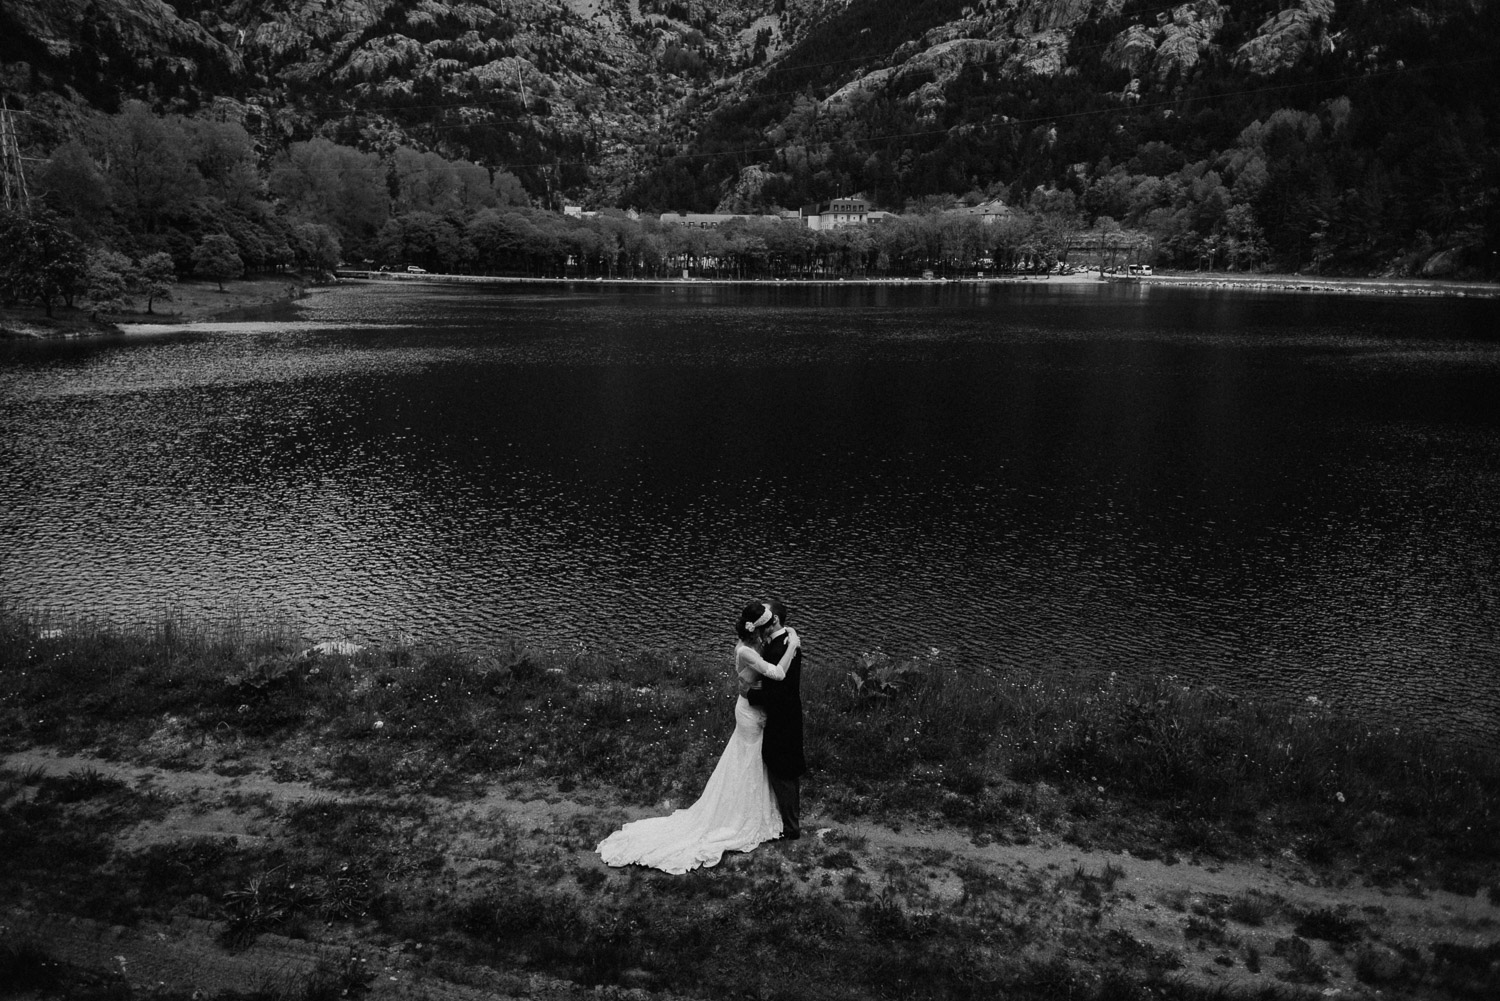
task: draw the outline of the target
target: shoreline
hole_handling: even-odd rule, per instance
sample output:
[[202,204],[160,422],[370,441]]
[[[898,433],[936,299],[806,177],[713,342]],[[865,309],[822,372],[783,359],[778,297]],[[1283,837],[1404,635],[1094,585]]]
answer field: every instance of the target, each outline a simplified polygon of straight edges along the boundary
[[91,319],[89,309],[54,307],[54,316],[48,319],[40,308],[0,308],[0,340],[22,343],[90,339],[127,335],[127,328],[175,327],[216,320],[246,310],[295,300],[305,296],[313,289],[338,287],[311,282],[301,275],[289,274],[272,277],[254,277],[228,282],[221,292],[215,282],[204,280],[184,280],[174,285],[172,300],[158,300],[152,312],[138,311],[100,314],[99,319]]
[[1350,294],[1431,296],[1465,298],[1500,298],[1500,283],[1447,281],[1435,279],[1365,278],[1344,278],[1278,274],[1270,275],[1251,275],[1223,273],[1167,272],[1141,278],[1141,283],[1230,289],[1251,288],[1258,290]]
[[1500,298],[1500,283],[1443,281],[1432,279],[1360,278],[1185,272],[1161,272],[1148,276],[1106,279],[1091,271],[1068,275],[1005,275],[953,278],[886,278],[798,279],[545,277],[421,274],[340,269],[331,281],[315,282],[297,274],[236,280],[220,291],[214,282],[193,280],[181,282],[174,288],[174,297],[156,311],[106,314],[95,321],[84,308],[55,308],[55,316],[47,319],[41,310],[29,307],[0,309],[0,340],[19,343],[98,338],[147,333],[153,328],[188,327],[200,322],[221,322],[244,311],[299,299],[314,293],[383,282],[441,285],[594,285],[673,288],[696,287],[851,287],[1066,285],[1106,286],[1114,284],[1294,293],[1415,296],[1447,298]]
[[645,287],[743,286],[748,287],[1018,285],[1100,285],[1129,284],[1345,294],[1402,295],[1465,298],[1500,298],[1500,283],[1442,281],[1432,279],[1357,278],[1186,272],[1162,272],[1150,276],[1102,277],[1090,270],[1070,275],[1004,275],[951,278],[879,278],[751,279],[705,277],[683,278],[570,277],[504,276],[386,272],[340,269],[334,273],[339,282],[377,283],[386,282],[444,285],[490,284],[499,285],[603,285]]

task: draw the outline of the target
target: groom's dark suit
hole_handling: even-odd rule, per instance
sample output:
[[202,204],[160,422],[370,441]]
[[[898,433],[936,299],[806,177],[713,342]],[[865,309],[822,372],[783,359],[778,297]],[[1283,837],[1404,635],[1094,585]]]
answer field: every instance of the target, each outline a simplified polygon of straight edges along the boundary
[[[767,721],[763,739],[762,752],[783,824],[783,837],[794,838],[800,837],[800,777],[806,770],[803,748],[803,725],[800,686],[802,656],[800,648],[793,656],[784,680],[761,679],[761,687],[747,693],[747,700],[766,711]],[[763,657],[772,663],[778,662],[786,651],[789,635],[784,631],[769,641]]]

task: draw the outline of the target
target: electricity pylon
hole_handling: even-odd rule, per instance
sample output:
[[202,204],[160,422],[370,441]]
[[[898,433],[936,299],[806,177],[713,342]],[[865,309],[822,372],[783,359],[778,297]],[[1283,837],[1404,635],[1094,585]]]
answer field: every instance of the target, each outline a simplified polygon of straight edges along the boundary
[[19,146],[15,119],[4,99],[0,97],[0,204],[7,213],[26,214],[29,208],[29,199]]

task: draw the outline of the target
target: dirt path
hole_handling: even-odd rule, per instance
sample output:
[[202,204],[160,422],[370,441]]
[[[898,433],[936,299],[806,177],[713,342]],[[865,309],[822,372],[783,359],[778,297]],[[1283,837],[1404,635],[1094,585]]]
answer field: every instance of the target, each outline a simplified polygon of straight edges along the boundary
[[[898,879],[936,909],[960,901],[976,871],[1024,892],[1030,920],[1059,929],[1079,926],[1080,911],[1093,907],[1098,934],[1116,932],[1182,958],[1181,975],[1202,983],[1252,991],[1276,984],[1294,961],[1315,963],[1326,972],[1321,993],[1374,998],[1384,976],[1396,982],[1408,958],[1444,943],[1482,951],[1500,942],[1500,911],[1487,894],[1415,893],[1364,886],[1323,886],[1292,858],[1220,864],[1150,860],[1036,839],[1028,845],[978,843],[953,827],[830,822],[813,803],[807,826],[816,836],[795,846],[761,849],[779,857],[787,879],[810,885],[809,866],[796,864],[823,845],[849,846],[849,867],[865,874],[877,888]],[[268,988],[357,960],[377,975],[371,989],[380,996],[466,999],[472,997],[598,997],[596,993],[542,978],[484,970],[458,984],[434,980],[412,942],[379,950],[344,930],[312,942],[265,935],[240,952],[218,945],[211,921],[179,919],[170,924],[117,928],[63,916],[26,913],[0,908],[0,924],[29,929],[56,957],[85,968],[117,972],[135,985],[188,985],[206,990]],[[0,768],[11,779],[93,772],[157,794],[170,806],[163,815],[133,827],[119,845],[127,849],[197,838],[265,839],[275,836],[281,811],[301,803],[361,798],[301,782],[276,780],[258,771],[237,775],[171,770],[33,750],[0,758]],[[581,820],[611,824],[654,811],[624,809],[604,790],[506,787],[474,800],[427,799],[449,868],[484,878],[483,846],[505,831],[518,832],[555,863],[612,874],[576,837]],[[1315,941],[1290,949],[1301,916],[1336,915],[1358,930],[1358,941]]]

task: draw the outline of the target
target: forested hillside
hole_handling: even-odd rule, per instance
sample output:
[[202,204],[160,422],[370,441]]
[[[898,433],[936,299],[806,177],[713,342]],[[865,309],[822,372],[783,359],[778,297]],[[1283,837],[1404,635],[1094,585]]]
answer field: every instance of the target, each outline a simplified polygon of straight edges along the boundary
[[266,158],[288,143],[322,137],[382,154],[406,144],[507,169],[541,197],[608,194],[620,179],[645,169],[637,151],[642,136],[675,134],[690,140],[699,92],[751,67],[840,0],[776,0],[774,15],[768,3],[640,0],[482,0],[452,3],[407,0],[9,0],[0,9],[0,59],[5,65],[4,88],[60,120],[60,135],[40,136],[43,141],[69,138],[81,110],[116,112],[125,100],[143,100],[159,111],[236,117],[256,137]]
[[1495,64],[1500,31],[1493,5],[1444,0],[1415,4],[1250,0],[1230,6],[1211,0],[1172,6],[1126,0],[984,0],[867,0],[826,21],[699,127],[692,145],[660,147],[661,166],[628,190],[627,200],[649,205],[798,204],[858,191],[893,209],[930,199],[995,197],[1023,205],[1045,191],[1069,196],[1084,226],[1103,216],[1152,232],[1164,258],[1184,263],[1205,257],[1232,266],[1445,273],[1464,265],[1494,273],[1500,218],[1500,75]]
[[[1500,27],[1493,5],[1477,0],[1252,0],[1165,5],[1149,0],[480,0],[460,4],[415,0],[10,0],[0,8],[0,81],[37,181],[64,168],[111,175],[86,226],[99,239],[155,246],[168,228],[190,240],[240,225],[202,199],[233,202],[221,168],[199,161],[196,181],[154,210],[120,186],[110,122],[146,112],[187,135],[232,128],[239,213],[268,231],[325,224],[345,247],[375,251],[379,227],[411,210],[419,160],[441,175],[478,164],[493,204],[429,198],[422,209],[462,227],[477,209],[524,202],[555,211],[565,202],[649,212],[794,208],[838,195],[863,194],[881,208],[909,213],[997,199],[1057,229],[1127,229],[1150,236],[1161,264],[1493,277],[1500,273]],[[360,212],[338,210],[310,181],[289,194],[287,163],[313,150],[344,165],[303,176],[352,178],[356,159],[383,179]]]

